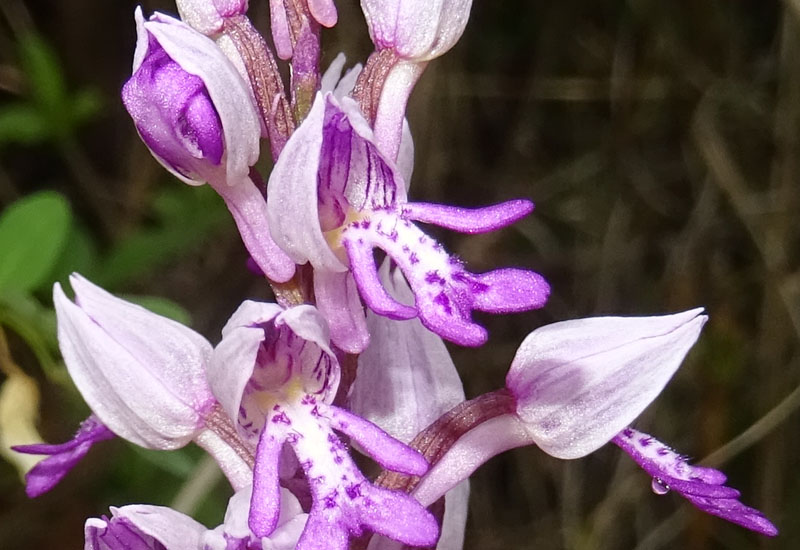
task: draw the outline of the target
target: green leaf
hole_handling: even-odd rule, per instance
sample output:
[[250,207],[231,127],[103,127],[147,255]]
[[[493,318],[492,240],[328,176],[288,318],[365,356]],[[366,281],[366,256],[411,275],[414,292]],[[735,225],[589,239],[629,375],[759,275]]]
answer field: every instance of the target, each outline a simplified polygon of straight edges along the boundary
[[117,287],[134,278],[148,274],[181,256],[196,251],[202,244],[230,218],[219,198],[210,187],[171,186],[166,188],[154,199],[153,210],[157,218],[155,226],[140,230],[123,239],[112,249],[97,276],[98,282],[107,287]]
[[88,231],[77,224],[69,231],[61,253],[52,271],[50,279],[65,284],[70,273],[77,272],[90,279],[94,278],[94,272],[97,268],[98,254],[97,248]]
[[15,143],[27,145],[39,143],[50,138],[52,134],[45,119],[37,109],[30,105],[22,103],[16,103],[0,109],[0,145],[7,143]]
[[0,323],[10,329],[20,337],[33,352],[48,378],[55,380],[64,373],[56,358],[58,346],[56,335],[56,321],[55,312],[51,309],[43,307],[36,299],[29,295],[12,292],[0,292]]
[[51,114],[65,116],[68,105],[65,82],[63,72],[53,49],[41,36],[35,33],[30,33],[20,37],[20,49],[22,69],[28,80],[34,101],[44,110]]
[[19,200],[6,209],[0,217],[0,291],[12,290],[22,292],[30,292],[49,282],[49,277],[60,255],[71,225],[72,214],[68,204],[64,197],[54,192],[40,192]]
[[187,326],[191,324],[191,316],[189,312],[179,304],[166,298],[154,296],[128,295],[123,295],[122,298],[131,302],[139,305],[157,314],[171,319]]

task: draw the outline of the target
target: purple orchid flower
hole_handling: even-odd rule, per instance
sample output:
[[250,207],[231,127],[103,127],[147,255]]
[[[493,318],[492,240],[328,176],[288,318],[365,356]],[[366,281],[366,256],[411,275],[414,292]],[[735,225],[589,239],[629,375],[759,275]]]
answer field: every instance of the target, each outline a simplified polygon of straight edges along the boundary
[[569,459],[585,456],[610,441],[621,447],[661,484],[671,486],[701,509],[763,534],[773,534],[774,527],[759,513],[738,502],[739,491],[722,486],[724,475],[716,470],[690,467],[658,442],[629,428],[629,424],[654,400],[675,372],[694,343],[707,319],[699,308],[681,313],[654,317],[601,317],[560,322],[537,329],[524,340],[513,361],[506,380],[507,390],[513,398],[513,409],[483,422],[462,436],[429,471],[412,493],[424,505],[430,504],[492,457],[508,449],[534,444],[555,457]]
[[251,92],[235,67],[213,41],[179,20],[157,13],[146,22],[140,8],[135,13],[138,37],[131,79],[123,86],[122,99],[140,135],[156,159],[168,170],[187,184],[198,185],[208,182],[224,200],[236,223],[246,248],[264,273],[275,281],[284,282],[293,277],[295,266],[272,240],[267,222],[266,203],[262,193],[250,178],[250,168],[258,159],[261,128]]
[[202,537],[206,530],[204,526],[184,514],[166,507],[145,505],[132,505],[119,508],[111,508],[112,518],[89,518],[85,525],[85,550],[200,550]]
[[257,537],[246,527],[251,488],[247,487],[239,491],[230,499],[223,524],[213,530],[209,530],[188,516],[166,507],[143,505],[133,505],[110,509],[113,517],[91,518],[85,524],[85,550],[248,550],[256,548],[274,550],[293,550],[308,516],[303,513],[299,503],[288,491],[282,490],[282,503],[279,525],[273,536],[266,538]]
[[279,459],[285,442],[292,448],[308,480],[312,503],[307,524],[297,546],[298,550],[341,550],[346,548],[349,536],[359,536],[364,528],[413,546],[426,546],[434,543],[438,536],[438,527],[433,517],[408,495],[376,487],[366,480],[352,460],[345,446],[334,431],[348,435],[385,468],[418,476],[427,470],[428,464],[420,454],[391,437],[375,425],[330,403],[337,389],[340,372],[338,360],[330,349],[327,324],[313,306],[300,306],[284,311],[276,305],[248,301],[242,304],[223,329],[223,339],[216,349],[209,370],[210,383],[221,404],[234,421],[242,438],[256,446],[253,490],[248,525],[257,536],[266,536],[273,532],[277,524],[281,499],[279,492]]
[[53,489],[77,464],[89,451],[95,443],[113,438],[114,434],[92,414],[86,420],[82,422],[78,431],[72,440],[62,444],[36,444],[15,446],[11,449],[24,454],[47,455],[45,459],[39,462],[25,475],[26,483],[26,494],[31,498],[37,497]]
[[225,19],[245,14],[248,8],[248,0],[175,0],[176,6],[181,19],[196,30],[207,36],[214,37],[223,31]]
[[[477,275],[466,270],[461,261],[448,254],[443,247],[411,222],[420,221],[471,234],[498,230],[530,213],[534,205],[528,200],[516,200],[484,208],[470,209],[406,201],[406,183],[396,165],[384,157],[372,141],[372,132],[352,99],[319,94],[306,120],[291,137],[270,176],[268,200],[269,221],[276,241],[298,265],[309,262],[315,267],[314,283],[318,306],[331,324],[332,339],[337,346],[351,353],[364,350],[368,337],[355,288],[371,310],[393,319],[408,319],[418,316],[425,326],[442,337],[462,345],[479,346],[487,340],[486,330],[471,320],[472,309],[497,313],[517,312],[543,306],[550,288],[539,274],[519,269],[501,269]],[[414,306],[398,302],[387,293],[379,279],[372,252],[375,247],[383,249],[401,269],[415,294]]]
[[59,345],[71,378],[94,413],[83,425],[73,441],[60,445],[35,445],[18,448],[20,452],[52,455],[32,470],[28,480],[28,493],[41,494],[49,490],[84,456],[95,442],[109,438],[112,433],[145,448],[165,450],[177,449],[193,441],[209,452],[217,461],[236,489],[250,483],[251,469],[234,451],[230,445],[206,426],[217,404],[207,383],[205,370],[213,351],[212,346],[200,335],[183,325],[113,296],[75,273],[69,279],[76,294],[76,304],[69,300],[57,282],[54,288],[54,302],[57,316]]
[[686,457],[677,454],[671,449],[651,436],[630,428],[626,428],[611,440],[624,451],[653,478],[653,490],[658,494],[665,494],[672,489],[701,510],[763,535],[774,536],[778,534],[777,528],[759,511],[739,502],[740,492],[724,485],[727,478],[723,472],[712,468],[689,465]]
[[100,421],[116,434],[140,446],[158,449],[176,449],[188,443],[202,429],[204,416],[215,403],[205,377],[205,366],[211,359],[212,347],[203,337],[185,326],[115,297],[75,273],[69,278],[76,295],[76,304],[69,300],[57,282],[54,288],[54,301],[57,315],[59,345],[72,380]]
[[506,387],[513,400],[509,413],[493,417],[466,433],[420,483],[415,492],[424,504],[432,502],[490,458],[508,449],[534,444],[553,456],[570,459],[585,456],[602,446],[633,421],[657,396],[674,373],[697,338],[707,318],[700,308],[677,314],[652,317],[600,317],[559,322],[536,329],[520,345],[506,378]]

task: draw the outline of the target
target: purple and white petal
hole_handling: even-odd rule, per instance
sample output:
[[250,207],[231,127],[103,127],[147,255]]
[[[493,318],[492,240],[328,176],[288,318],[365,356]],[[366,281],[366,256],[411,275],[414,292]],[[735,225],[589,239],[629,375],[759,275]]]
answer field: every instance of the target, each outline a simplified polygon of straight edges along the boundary
[[659,494],[664,494],[671,490],[677,492],[701,510],[761,534],[773,537],[778,534],[777,528],[759,511],[743,504],[738,500],[740,493],[735,489],[725,486],[726,477],[724,473],[712,468],[689,465],[686,457],[682,456],[651,436],[630,428],[625,428],[611,440],[624,451],[653,478],[653,491]]
[[560,458],[578,458],[595,450],[610,440],[642,412],[658,395],[677,369],[696,340],[707,318],[700,308],[681,313],[654,317],[600,317],[559,322],[537,329],[526,338],[518,350],[507,376],[506,384],[516,399],[518,415],[534,441],[547,453]]
[[[194,184],[212,180],[234,185],[248,177],[249,169],[258,159],[260,129],[257,115],[249,89],[236,69],[213,41],[180,21],[162,14],[156,14],[146,23],[138,7],[136,13],[138,38],[132,77],[123,89],[123,99],[140,133],[159,161],[183,181]],[[165,97],[185,98],[180,101],[164,101],[165,93],[170,93]],[[208,150],[212,143],[216,148]]]
[[350,97],[343,97],[338,103],[333,96],[328,96],[328,119],[326,123],[326,131],[330,133],[337,132],[349,133],[351,139],[349,169],[344,193],[351,207],[357,211],[368,209],[392,208],[407,201],[407,184],[395,162],[398,151],[404,117],[404,112],[399,118],[397,130],[397,145],[391,150],[383,149],[362,113],[359,105]]
[[308,305],[301,305],[283,311],[275,320],[276,327],[286,326],[292,334],[305,342],[295,354],[299,362],[299,372],[304,380],[303,389],[306,393],[318,395],[325,403],[332,401],[338,387],[340,376],[340,372],[338,360],[329,346],[330,339],[328,326],[325,320],[315,307]]
[[216,398],[237,427],[240,434],[252,436],[257,431],[253,429],[245,431],[237,421],[240,414],[245,388],[252,376],[260,346],[264,338],[263,326],[271,321],[283,311],[277,304],[269,304],[245,300],[228,321],[222,331],[222,340],[214,350],[208,369],[208,382]]
[[205,367],[211,359],[213,348],[203,336],[176,321],[157,315],[142,307],[116,297],[75,272],[69,278],[78,307],[113,340],[129,352],[134,358],[166,387],[184,402],[200,411],[213,400],[205,375]]
[[143,505],[132,505],[119,508],[111,508],[112,518],[89,518],[85,526],[85,550],[198,550],[206,528],[188,516],[167,507]]
[[369,345],[370,333],[367,327],[364,310],[356,284],[351,273],[347,272],[342,273],[319,270],[314,271],[314,288],[317,307],[322,315],[327,320],[330,330],[332,343],[345,352],[355,354],[362,352]]
[[[444,413],[464,400],[464,392],[460,377],[441,338],[422,326],[419,320],[396,321],[368,312],[367,319],[371,341],[366,350],[360,355],[357,375],[350,392],[349,405],[351,411],[376,424],[398,440],[408,443],[421,431]],[[387,258],[380,269],[381,282],[398,301],[413,304],[414,296],[400,270],[390,270],[390,262]]]
[[318,203],[318,176],[320,164],[320,154],[323,144],[323,129],[326,102],[322,95],[318,94],[309,114],[287,142],[269,178],[267,203],[269,223],[273,238],[280,248],[284,250],[295,263],[302,264],[310,262],[314,268],[342,272],[348,269],[331,249],[320,225],[320,207]]
[[249,169],[258,159],[259,153],[260,123],[248,87],[234,66],[212,40],[198,33],[185,24],[173,18],[157,13],[144,25],[171,59],[175,60],[185,72],[201,78],[221,122],[225,140],[224,181],[229,185],[235,185],[249,177]]

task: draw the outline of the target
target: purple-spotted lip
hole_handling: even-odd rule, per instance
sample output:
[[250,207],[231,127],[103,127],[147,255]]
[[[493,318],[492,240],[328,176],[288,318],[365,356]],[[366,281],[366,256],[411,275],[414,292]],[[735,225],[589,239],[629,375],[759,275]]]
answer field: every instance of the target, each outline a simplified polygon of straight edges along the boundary
[[336,430],[348,436],[384,467],[411,475],[423,475],[429,467],[422,455],[393,438],[373,424],[347,411],[321,403],[313,396],[307,396],[299,402],[287,407],[277,404],[269,415],[266,428],[261,432],[257,448],[249,521],[250,528],[257,536],[267,536],[276,528],[280,503],[278,470],[281,450],[286,442],[292,447],[309,483],[312,500],[308,521],[297,545],[297,550],[312,550],[324,547],[328,550],[345,550],[350,536],[359,535],[364,528],[413,546],[426,546],[434,543],[438,535],[438,526],[433,516],[411,497],[405,494],[376,487],[369,483],[349,456],[348,449],[332,430]]
[[701,510],[766,536],[776,536],[779,530],[759,511],[739,502],[740,492],[733,488],[725,486],[726,477],[724,473],[712,468],[689,465],[687,459],[651,436],[637,431],[631,428],[626,428],[611,441],[624,451],[653,478],[655,491],[661,495],[669,491],[675,491]]

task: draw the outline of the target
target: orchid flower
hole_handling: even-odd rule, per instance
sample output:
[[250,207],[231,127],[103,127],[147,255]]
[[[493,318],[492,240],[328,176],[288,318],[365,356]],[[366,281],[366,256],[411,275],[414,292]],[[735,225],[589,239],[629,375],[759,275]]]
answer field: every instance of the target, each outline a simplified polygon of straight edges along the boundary
[[223,338],[215,350],[209,369],[209,381],[216,396],[235,424],[241,437],[256,447],[249,526],[257,536],[267,536],[274,532],[278,521],[281,499],[279,491],[279,459],[285,442],[291,446],[308,480],[312,501],[307,524],[297,544],[297,550],[344,550],[350,536],[359,536],[364,528],[413,546],[425,546],[434,543],[439,533],[434,517],[406,494],[376,487],[363,476],[335,431],[348,435],[385,468],[413,475],[422,475],[429,466],[420,454],[394,439],[372,423],[330,404],[338,386],[340,371],[338,360],[330,348],[327,325],[315,308],[305,305],[283,310],[277,305],[246,301],[234,314],[223,329]]
[[739,491],[721,486],[725,475],[715,470],[689,466],[673,452],[651,438],[627,427],[657,396],[675,372],[697,338],[707,318],[699,308],[681,313],[655,317],[601,317],[560,322],[537,329],[524,340],[513,361],[506,380],[506,390],[512,398],[510,410],[485,421],[463,435],[411,492],[423,505],[429,505],[491,457],[511,448],[533,444],[555,457],[569,459],[585,456],[610,441],[621,447],[663,486],[673,487],[699,508],[764,534],[774,534],[775,527],[758,512],[738,502]]
[[57,315],[59,345],[72,380],[100,421],[116,434],[140,446],[158,449],[176,449],[191,441],[203,427],[203,419],[215,402],[205,378],[205,368],[212,356],[212,346],[199,334],[176,322],[152,313],[141,307],[117,298],[74,273],[69,279],[76,296],[76,304],[68,299],[57,282],[54,288],[54,301]]
[[[462,345],[477,346],[486,342],[487,332],[470,318],[473,309],[495,313],[516,312],[543,306],[550,288],[539,274],[519,269],[501,269],[481,274],[468,272],[461,261],[447,253],[442,246],[411,222],[420,221],[471,234],[497,230],[527,215],[534,207],[529,200],[515,200],[484,208],[471,209],[406,201],[406,183],[395,163],[385,158],[372,141],[372,132],[353,101],[345,97],[339,101],[331,94],[319,94],[306,120],[290,138],[271,175],[268,188],[268,217],[276,242],[297,264],[311,263],[314,268],[314,285],[318,306],[330,323],[333,342],[347,352],[360,352],[369,339],[355,288],[372,311],[395,320],[419,317],[423,325],[444,338]],[[383,249],[401,269],[415,294],[415,305],[402,304],[390,296],[380,282],[372,252],[375,247]]]
[[59,345],[70,376],[93,412],[72,441],[61,445],[39,445],[23,446],[15,450],[26,453],[50,455],[31,471],[28,477],[28,493],[35,497],[53,488],[89,450],[94,443],[116,435],[145,448],[164,450],[178,449],[193,440],[212,454],[235,487],[244,486],[250,475],[250,468],[226,443],[208,429],[207,425],[214,415],[216,402],[206,381],[205,369],[212,356],[212,346],[201,336],[183,325],[113,296],[74,273],[69,279],[76,295],[76,304],[68,299],[57,282],[54,288],[54,302],[57,316]]
[[281,509],[277,528],[270,538],[256,537],[247,526],[247,519],[251,488],[246,486],[231,497],[225,515],[224,523],[213,530],[209,530],[188,516],[169,508],[160,506],[134,505],[111,509],[112,517],[90,518],[85,525],[86,550],[187,550],[228,550],[258,548],[268,550],[293,550],[307,518],[296,498],[285,489],[281,490]]
[[442,55],[451,49],[464,32],[471,8],[472,0],[361,0],[361,6],[365,16],[373,43],[379,49],[392,48],[401,59],[418,62],[428,61]]
[[247,249],[262,271],[272,280],[284,282],[293,277],[295,266],[272,240],[267,222],[265,198],[248,173],[259,157],[260,122],[250,90],[234,66],[213,41],[179,20],[157,13],[148,21],[144,20],[141,9],[137,8],[135,15],[138,37],[132,76],[123,87],[122,99],[142,139],[159,162],[179,179],[192,186],[208,182],[224,200],[234,219]]

